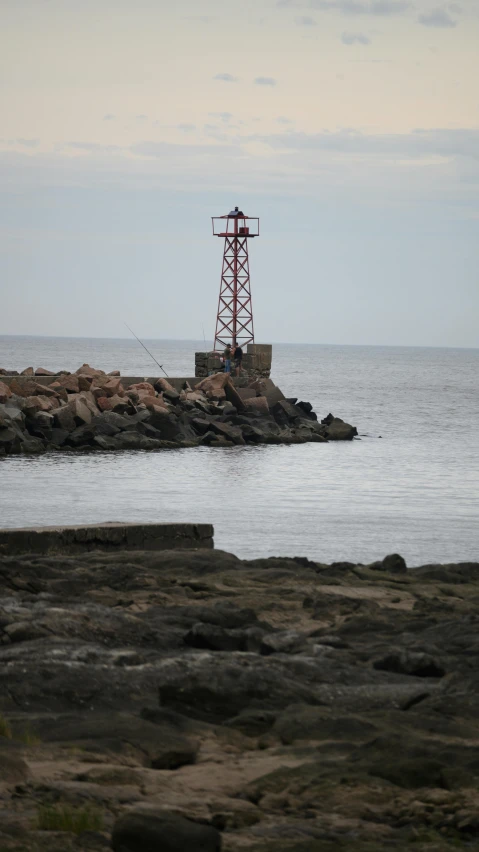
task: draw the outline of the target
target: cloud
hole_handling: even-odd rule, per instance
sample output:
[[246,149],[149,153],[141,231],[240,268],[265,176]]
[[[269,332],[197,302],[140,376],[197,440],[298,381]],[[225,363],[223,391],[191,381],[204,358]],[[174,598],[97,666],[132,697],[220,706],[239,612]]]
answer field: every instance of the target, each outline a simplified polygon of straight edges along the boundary
[[136,115],[135,117],[138,122],[142,122],[147,121],[148,117],[147,115],[143,114],[138,114],[140,115]]
[[68,142],[65,147],[86,151],[92,153],[110,153],[122,150],[119,146],[115,145],[106,145],[90,142]]
[[220,73],[216,75],[215,75],[213,79],[231,83],[235,83],[238,82],[238,78],[228,73]]
[[254,83],[257,85],[264,86],[269,86],[273,87],[277,85],[277,81],[273,78],[269,77],[261,76],[254,79]]
[[111,121],[115,119],[115,115],[111,114],[105,114],[103,117],[103,121]]
[[213,117],[220,118],[224,123],[228,123],[231,119],[233,116],[231,113],[227,112],[210,112],[209,115]]
[[298,132],[261,137],[261,141],[277,150],[284,148],[300,151],[321,151],[360,156],[379,155],[389,158],[465,157],[479,160],[479,129],[439,129],[417,129],[408,134],[364,134],[353,129],[347,129],[335,132],[324,132],[316,134],[309,134]]
[[38,147],[39,143],[38,139],[19,138],[10,141],[13,142],[24,147],[30,148],[34,148]]
[[278,123],[285,125],[290,125],[294,122],[292,120],[284,116],[280,116],[276,119]]
[[386,17],[403,14],[410,8],[411,4],[408,0],[310,0],[310,5],[314,8],[327,11],[336,11],[344,15],[368,15]]
[[346,45],[360,44],[365,45],[369,45],[370,41],[369,37],[361,33],[343,32],[341,37],[341,41]]
[[295,18],[295,23],[299,26],[304,26],[309,27],[316,26],[316,21],[312,18],[308,16],[299,16]]
[[177,128],[186,133],[192,132],[196,129],[196,125],[189,123],[181,123],[177,125]]
[[[440,28],[454,28],[457,24],[457,20],[454,19],[446,7],[438,7],[427,13],[424,13],[418,16],[418,21],[425,26]],[[449,9],[454,10],[457,15],[458,10],[458,6],[450,6]]]

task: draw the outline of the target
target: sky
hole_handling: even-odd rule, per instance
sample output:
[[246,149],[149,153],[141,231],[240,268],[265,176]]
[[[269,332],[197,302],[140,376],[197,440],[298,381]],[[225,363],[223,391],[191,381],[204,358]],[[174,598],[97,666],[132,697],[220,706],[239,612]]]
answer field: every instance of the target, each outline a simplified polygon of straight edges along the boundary
[[295,342],[479,347],[479,0],[175,0],[0,0],[0,334],[122,337],[126,320],[141,338],[213,338],[221,270],[222,243],[211,235],[211,219],[238,205],[249,215],[260,217],[261,236],[250,243],[251,285],[257,342]]

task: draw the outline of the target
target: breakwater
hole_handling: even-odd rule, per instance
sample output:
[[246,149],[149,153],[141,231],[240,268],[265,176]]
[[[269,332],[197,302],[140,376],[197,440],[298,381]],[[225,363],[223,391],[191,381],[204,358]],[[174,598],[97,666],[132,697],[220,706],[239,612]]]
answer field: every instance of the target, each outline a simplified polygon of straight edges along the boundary
[[286,397],[270,378],[235,377],[220,371],[204,378],[120,377],[118,370],[108,374],[84,364],[73,373],[65,371],[55,375],[46,370],[29,368],[18,375],[0,371],[0,454],[25,453],[41,453],[47,450],[111,450],[131,449],[150,450],[198,446],[225,447],[246,444],[324,442],[332,440],[352,440],[357,434],[356,428],[329,414],[320,421],[309,402]]

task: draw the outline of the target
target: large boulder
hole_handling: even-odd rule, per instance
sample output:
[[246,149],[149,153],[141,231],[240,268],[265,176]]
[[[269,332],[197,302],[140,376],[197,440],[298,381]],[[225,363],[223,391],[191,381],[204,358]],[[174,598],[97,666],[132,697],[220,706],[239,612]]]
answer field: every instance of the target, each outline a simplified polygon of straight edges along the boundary
[[135,408],[132,402],[128,398],[124,397],[115,394],[110,397],[102,397],[103,401],[106,398],[110,400],[110,410],[111,410],[120,414],[127,414],[128,412],[135,413]]
[[220,834],[214,827],[194,822],[175,813],[164,811],[135,810],[128,813],[119,818],[114,825],[111,844],[114,852],[220,852],[222,843]]
[[[179,419],[170,413],[167,408],[156,404],[148,404],[148,410],[150,414],[149,422],[152,426],[160,431],[163,440],[175,441],[182,439],[182,428],[181,430]],[[194,434],[192,428],[190,433]]]
[[295,404],[285,399],[281,399],[272,407],[272,413],[276,422],[281,426],[288,426],[295,422],[298,418],[304,416],[304,412],[296,407]]
[[113,436],[129,427],[129,418],[116,412],[106,410],[96,416],[91,420],[91,425],[97,435]]
[[100,396],[112,397],[117,395],[121,397],[124,396],[124,389],[120,378],[116,377],[101,376],[97,376],[92,378],[91,389],[95,397]]
[[138,382],[130,385],[128,390],[139,391],[147,391],[149,396],[156,397],[155,389],[152,383],[145,381],[141,382]]
[[38,376],[52,376],[56,375],[56,373],[41,367],[40,367],[35,370],[35,375]]
[[407,566],[405,561],[401,554],[388,554],[383,560],[371,563],[368,567],[374,570],[387,571],[391,573],[407,573]]
[[255,413],[259,415],[269,415],[270,412],[268,402],[265,396],[257,396],[244,400],[244,406],[247,413]]
[[79,375],[85,376],[92,377],[100,375],[105,375],[104,371],[95,369],[88,364],[84,364],[74,372],[75,374],[81,376]]
[[34,374],[34,369],[33,367],[29,367],[21,371],[21,375],[26,376],[33,376]]
[[79,381],[78,377],[74,375],[61,375],[49,386],[57,391],[61,389],[65,389],[69,393],[80,393]]
[[38,412],[49,412],[58,408],[59,407],[59,403],[57,399],[48,397],[43,395],[27,397],[25,401],[24,413],[29,417],[33,417]]
[[54,421],[57,428],[67,433],[72,432],[77,426],[72,409],[68,404],[59,408],[54,411]]
[[225,391],[226,399],[235,407],[238,412],[243,412],[245,408],[242,396],[239,393],[234,386],[231,381],[225,384]]
[[203,391],[208,399],[226,399],[225,385],[230,381],[229,373],[215,373],[196,384],[195,389]]
[[11,397],[12,393],[8,385],[0,380],[0,404],[4,404]]
[[25,381],[21,381],[14,379],[10,385],[10,392],[24,398],[31,396],[42,395],[58,398],[58,394],[56,390],[47,385],[42,384],[33,380]]
[[351,440],[358,434],[356,427],[350,425],[339,418],[334,418],[327,424],[326,435],[325,435],[328,440]]
[[164,378],[159,378],[155,383],[155,388],[158,392],[162,393],[165,397],[173,402],[177,401],[180,396],[179,392]]
[[216,421],[212,420],[209,424],[210,429],[216,434],[235,444],[244,445],[245,441],[241,430],[239,427],[226,423]]
[[90,391],[92,382],[92,377],[80,375],[78,378],[79,392],[86,392]]
[[86,424],[90,424],[94,414],[98,413],[98,410],[92,395],[87,396],[86,392],[71,396],[71,398],[67,404],[67,407],[70,411],[77,426],[80,426]]

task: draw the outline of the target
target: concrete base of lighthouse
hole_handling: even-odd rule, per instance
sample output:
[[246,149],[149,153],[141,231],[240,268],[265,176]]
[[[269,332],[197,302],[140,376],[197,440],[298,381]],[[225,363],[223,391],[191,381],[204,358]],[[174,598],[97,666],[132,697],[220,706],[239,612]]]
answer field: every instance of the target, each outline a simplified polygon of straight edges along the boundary
[[[242,375],[259,378],[270,378],[272,363],[272,344],[248,344],[246,351],[243,355],[242,370]],[[220,372],[224,370],[224,365],[222,359],[222,352],[216,351],[211,351],[207,352],[195,352],[195,377],[205,377],[216,372]]]

